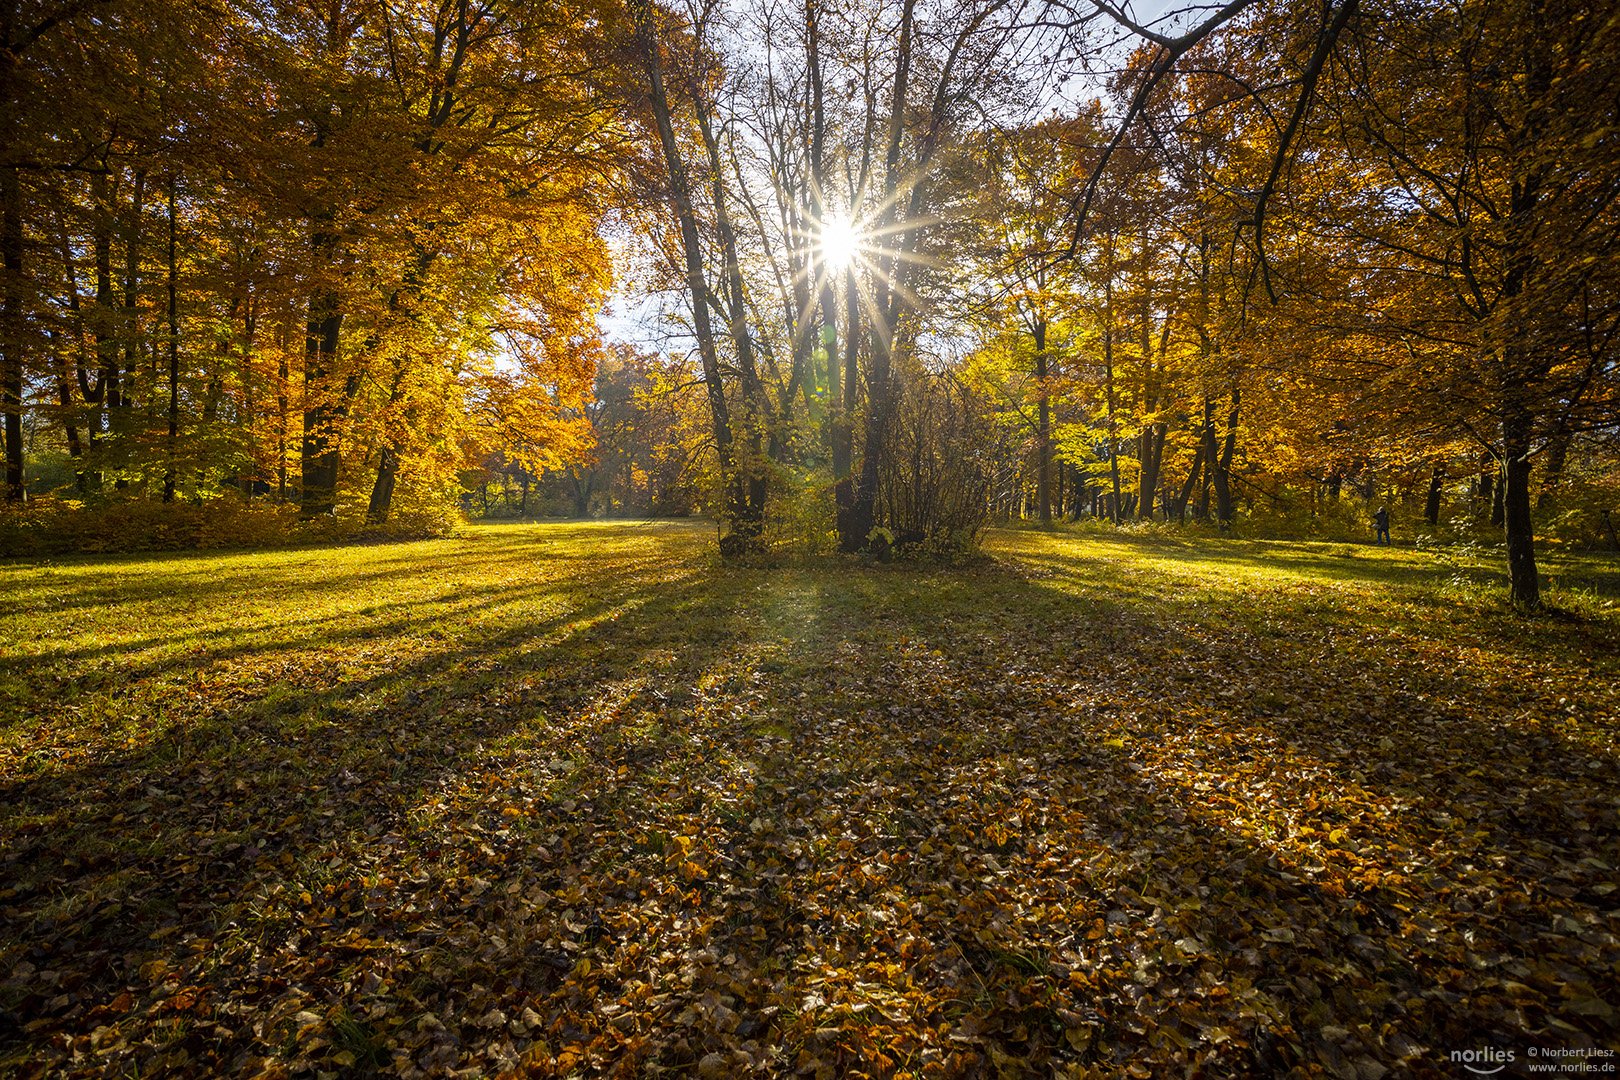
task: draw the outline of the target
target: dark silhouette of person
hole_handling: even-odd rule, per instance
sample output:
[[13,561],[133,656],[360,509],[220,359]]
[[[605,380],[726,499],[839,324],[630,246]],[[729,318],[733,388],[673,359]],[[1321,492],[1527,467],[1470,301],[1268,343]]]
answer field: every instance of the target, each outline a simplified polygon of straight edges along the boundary
[[1376,531],[1375,543],[1379,543],[1387,545],[1391,543],[1389,527],[1389,514],[1386,507],[1380,506],[1373,518]]

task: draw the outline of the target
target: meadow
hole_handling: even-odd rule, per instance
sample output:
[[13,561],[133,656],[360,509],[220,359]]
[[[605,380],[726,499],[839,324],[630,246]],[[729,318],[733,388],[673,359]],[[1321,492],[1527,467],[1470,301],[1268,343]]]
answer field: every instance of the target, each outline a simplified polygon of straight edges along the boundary
[[0,1076],[588,1075],[1041,1076],[1455,1076],[1458,1051],[1614,1050],[1620,942],[1620,568],[1611,557],[1549,556],[1545,613],[1513,615],[1495,564],[1441,551],[1068,530],[991,532],[982,556],[954,566],[829,559],[735,568],[717,560],[712,527],[668,523],[469,526],[450,539],[254,552],[77,557],[0,564]]

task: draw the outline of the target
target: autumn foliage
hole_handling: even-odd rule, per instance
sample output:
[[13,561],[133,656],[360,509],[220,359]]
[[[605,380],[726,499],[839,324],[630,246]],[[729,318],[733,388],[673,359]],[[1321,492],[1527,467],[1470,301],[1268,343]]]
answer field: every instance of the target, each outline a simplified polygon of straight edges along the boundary
[[[365,1074],[820,1076],[1453,1076],[1452,1050],[1614,1045],[1617,633],[1612,569],[1592,559],[1554,564],[1595,596],[1577,624],[1537,622],[1504,639],[1476,563],[1438,568],[1422,554],[1260,543],[996,534],[992,562],[967,570],[912,565],[717,567],[702,525],[483,527],[460,539],[323,551],[325,579],[310,581],[307,552],[117,560],[6,567],[0,758],[0,1063],[16,1076]],[[86,598],[64,627],[61,597]]]
[[1614,1067],[1620,630],[1620,17],[1581,0],[1255,0],[1167,9],[1099,0],[0,0],[0,1077],[158,1076],[1435,1077],[1541,1054]]

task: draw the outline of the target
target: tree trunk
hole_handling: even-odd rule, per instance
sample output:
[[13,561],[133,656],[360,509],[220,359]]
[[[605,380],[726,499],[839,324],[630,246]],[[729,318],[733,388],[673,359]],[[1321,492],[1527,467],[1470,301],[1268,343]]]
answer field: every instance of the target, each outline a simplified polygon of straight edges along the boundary
[[[126,408],[136,405],[138,364],[140,357],[139,320],[140,248],[145,189],[145,170],[137,169],[134,174],[130,209],[125,230],[125,258],[120,336],[123,344],[125,373],[121,386],[122,403]],[[154,349],[151,400],[156,405],[157,355]],[[127,482],[120,481],[118,487],[125,487]]]
[[865,534],[856,534],[852,514],[854,505],[853,457],[854,415],[858,402],[859,376],[858,368],[861,325],[859,289],[855,269],[851,267],[845,271],[845,323],[842,372],[838,371],[837,361],[833,363],[833,380],[835,391],[834,414],[830,428],[831,455],[835,481],[835,511],[840,550],[850,552],[857,550],[865,541]]
[[1118,463],[1118,448],[1115,387],[1113,357],[1112,292],[1110,284],[1105,293],[1106,297],[1103,336],[1107,422],[1110,473],[1112,492],[1110,505],[1112,522],[1116,525],[1120,524],[1121,484]]
[[1234,386],[1230,396],[1231,406],[1224,440],[1211,472],[1216,498],[1216,512],[1218,523],[1223,531],[1229,528],[1234,516],[1234,509],[1230,486],[1231,464],[1234,456],[1240,405],[1240,390]]
[[[894,359],[912,347],[915,329],[906,318],[907,280],[917,237],[916,219],[925,198],[926,186],[921,177],[902,167],[901,155],[906,133],[907,108],[913,55],[915,0],[902,0],[885,154],[882,204],[888,208],[876,226],[899,245],[880,259],[877,266],[871,355],[867,383],[867,412],[861,460],[843,536],[844,551],[857,550],[868,546],[875,525],[878,478],[895,412]],[[909,183],[909,192],[902,198],[901,182]],[[926,159],[928,149],[918,151]],[[933,136],[924,136],[925,146]]]
[[399,463],[399,451],[390,443],[385,443],[380,450],[378,467],[368,505],[367,523],[379,526],[387,520],[396,483]]
[[894,410],[892,367],[893,350],[899,346],[902,333],[891,320],[889,336],[880,333],[874,336],[869,374],[867,419],[860,467],[848,520],[849,531],[848,540],[854,544],[845,551],[861,550],[868,544],[876,523],[876,499],[879,471]]
[[[368,524],[379,525],[386,521],[391,510],[391,501],[395,490],[400,460],[400,452],[396,443],[385,430],[382,447],[379,455],[377,472],[368,504],[367,519]],[[396,358],[386,411],[392,411],[399,401],[403,393],[405,371],[403,362]]]
[[53,355],[56,360],[56,388],[62,426],[70,458],[74,462],[77,484],[82,491],[83,477],[82,463],[83,449],[78,429],[74,421],[75,403],[69,361],[55,331],[49,331]]
[[1505,505],[1506,492],[1505,471],[1504,466],[1499,466],[1493,477],[1494,481],[1494,496],[1491,503],[1490,523],[1494,526],[1502,527],[1505,523],[1506,510]]
[[743,531],[734,542],[722,537],[722,554],[741,553],[754,545],[758,537],[748,535],[749,500],[747,487],[736,466],[733,428],[721,378],[719,359],[709,311],[709,289],[706,281],[703,251],[689,176],[676,135],[661,60],[661,46],[655,22],[658,15],[648,0],[632,0],[631,13],[649,84],[649,98],[669,181],[669,196],[681,236],[684,269],[713,427],[727,517],[734,529],[741,523]]
[[5,496],[7,502],[22,503],[26,498],[22,421],[23,373],[21,318],[22,271],[24,242],[20,180],[16,169],[0,169],[0,274],[4,275],[0,288],[0,374],[0,408],[4,412]]
[[1214,402],[1206,396],[1203,400],[1203,417],[1201,434],[1203,454],[1204,476],[1198,490],[1198,498],[1195,515],[1202,522],[1210,519],[1210,489],[1218,455],[1218,444],[1215,433],[1214,422]]
[[168,229],[166,253],[167,265],[167,309],[168,325],[169,395],[167,423],[167,465],[162,498],[164,503],[172,503],[175,497],[179,422],[179,340],[176,223],[176,182],[171,176],[168,194]]
[[287,465],[291,423],[289,393],[290,379],[287,334],[278,334],[276,399],[277,409],[277,463],[276,474],[278,503],[286,503],[288,498],[288,470]]
[[1570,441],[1570,433],[1566,430],[1558,430],[1548,444],[1545,466],[1536,505],[1537,510],[1544,510],[1549,507],[1559,485],[1565,467]]
[[[737,241],[728,206],[720,148],[699,86],[692,86],[692,103],[709,160],[716,227],[720,242],[727,305],[728,329],[734,347],[742,388],[742,442],[748,458],[739,478],[741,502],[731,524],[736,546],[748,550],[758,548],[763,531],[767,486],[767,471],[762,453],[771,419],[769,402],[757,369],[747,318],[748,312]],[[775,433],[770,436],[771,445],[777,446]]]
[[1151,520],[1153,515],[1153,504],[1159,485],[1167,426],[1163,421],[1146,425],[1141,434],[1140,473],[1138,515],[1141,520]]
[[1534,551],[1530,487],[1532,418],[1518,409],[1510,411],[1503,424],[1503,465],[1504,481],[1502,485],[1506,545],[1509,565],[1511,598],[1515,606],[1523,610],[1531,610],[1540,606],[1539,582]]
[[109,195],[106,175],[98,173],[92,177],[91,186],[94,209],[93,257],[95,278],[95,303],[91,328],[99,368],[97,384],[100,404],[104,407],[98,427],[104,433],[111,429],[112,411],[121,405],[120,372],[117,334],[110,322],[114,308],[112,269],[112,211],[108,205]]
[[1438,525],[1445,472],[1443,464],[1435,464],[1432,469],[1425,507],[1425,519],[1429,525],[1434,526]]
[[1052,457],[1051,434],[1051,408],[1047,349],[1046,351],[1047,323],[1044,318],[1036,318],[1033,328],[1035,355],[1034,359],[1038,398],[1037,465],[1037,503],[1040,520],[1043,525],[1050,525],[1052,520],[1051,493],[1051,471]]
[[322,291],[311,297],[306,328],[304,429],[301,447],[302,484],[300,504],[302,516],[313,517],[333,513],[335,505],[340,459],[335,426],[339,411],[331,401],[330,379],[336,360],[343,316],[338,307],[338,298],[332,292]]
[[1195,451],[1195,456],[1186,481],[1181,490],[1176,500],[1176,512],[1179,523],[1185,525],[1188,507],[1194,491],[1198,486],[1204,457],[1205,449],[1202,440]]

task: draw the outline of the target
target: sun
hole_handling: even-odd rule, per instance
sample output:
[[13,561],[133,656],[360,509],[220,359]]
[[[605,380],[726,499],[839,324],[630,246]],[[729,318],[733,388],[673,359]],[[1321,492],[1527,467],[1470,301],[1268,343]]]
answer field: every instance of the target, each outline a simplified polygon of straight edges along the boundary
[[836,214],[823,220],[820,232],[820,247],[823,260],[828,269],[836,272],[844,270],[851,266],[858,257],[862,243],[862,237],[857,225],[845,215]]

